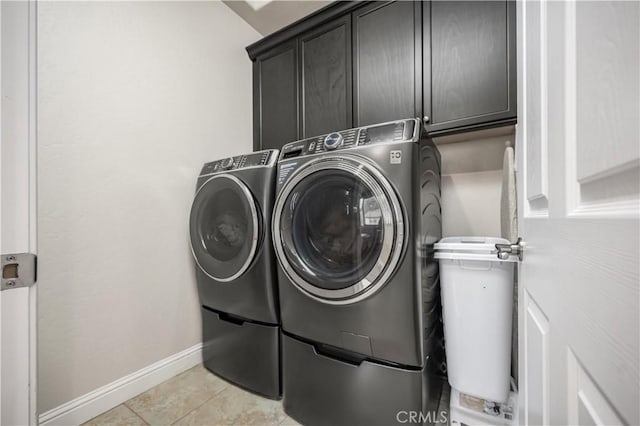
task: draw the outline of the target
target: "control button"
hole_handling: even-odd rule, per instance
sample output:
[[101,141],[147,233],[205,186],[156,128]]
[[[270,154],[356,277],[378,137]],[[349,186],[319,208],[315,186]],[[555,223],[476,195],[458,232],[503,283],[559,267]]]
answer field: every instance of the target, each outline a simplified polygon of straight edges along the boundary
[[230,157],[222,161],[221,167],[223,170],[227,170],[233,168],[234,164],[234,160],[233,157]]
[[336,132],[328,135],[325,137],[324,142],[325,147],[329,150],[332,150],[337,148],[342,144],[343,140],[343,136],[339,133]]

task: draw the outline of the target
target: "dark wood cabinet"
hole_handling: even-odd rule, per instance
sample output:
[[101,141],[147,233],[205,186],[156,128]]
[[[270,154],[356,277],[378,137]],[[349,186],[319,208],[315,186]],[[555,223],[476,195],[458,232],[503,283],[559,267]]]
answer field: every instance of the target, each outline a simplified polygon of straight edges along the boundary
[[328,24],[303,34],[299,40],[300,52],[301,87],[300,116],[303,138],[352,127],[351,39],[351,20],[349,15],[334,20]]
[[248,47],[249,56],[254,62],[254,149],[279,148],[290,141],[352,127],[411,117],[424,117],[427,133],[437,135],[516,123],[516,29],[515,2],[505,1],[389,1],[369,2],[347,1],[337,2]]
[[298,116],[298,60],[297,41],[293,40],[278,46],[256,58],[253,66],[254,110],[254,150],[279,148],[288,142],[296,140],[300,138]]
[[425,5],[424,19],[430,21],[430,26],[425,28],[425,43],[431,54],[424,56],[424,85],[430,85],[430,95],[425,97],[425,114],[430,118],[426,129],[432,133],[464,128],[514,118],[516,114],[516,99],[515,4],[510,1],[436,1]]
[[353,12],[354,102],[354,125],[358,126],[417,116],[421,115],[421,67],[420,63],[421,51],[421,2],[396,1],[398,2],[376,2]]

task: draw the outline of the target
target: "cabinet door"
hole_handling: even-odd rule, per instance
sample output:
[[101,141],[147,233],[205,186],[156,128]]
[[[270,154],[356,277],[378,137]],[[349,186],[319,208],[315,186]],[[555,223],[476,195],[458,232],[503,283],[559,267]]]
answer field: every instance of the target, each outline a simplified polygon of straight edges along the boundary
[[298,108],[297,46],[297,41],[293,40],[277,47],[257,58],[253,65],[254,89],[254,150],[274,148],[281,148],[284,144],[299,139]]
[[349,15],[336,19],[329,24],[313,30],[301,36],[300,42],[301,98],[301,120],[303,137],[309,137],[352,127],[351,74],[351,20]]
[[425,57],[424,87],[430,87],[430,97],[425,93],[425,115],[430,117],[428,131],[435,132],[515,119],[516,111],[515,3],[510,1],[438,1],[430,3],[430,9],[425,3],[424,20],[431,23],[425,26],[425,52],[431,50],[430,63]]
[[353,13],[354,67],[354,125],[359,126],[399,119],[420,116],[422,99],[421,58],[421,2],[396,1],[398,2],[377,2],[359,9]]

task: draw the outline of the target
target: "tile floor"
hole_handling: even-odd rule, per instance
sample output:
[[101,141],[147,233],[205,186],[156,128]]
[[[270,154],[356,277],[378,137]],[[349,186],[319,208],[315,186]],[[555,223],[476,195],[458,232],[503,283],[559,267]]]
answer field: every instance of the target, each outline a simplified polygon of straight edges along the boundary
[[[217,377],[205,369],[202,365],[198,365],[102,414],[84,424],[88,426],[111,425],[143,426],[178,425],[206,426],[225,425],[295,426],[299,424],[284,413],[281,402],[269,400],[240,389]],[[441,396],[439,410],[448,410],[449,391],[447,387]]]
[[281,402],[269,400],[252,394],[236,387],[208,372],[201,364],[163,383],[96,417],[85,424],[93,426],[102,425],[193,425],[197,426],[214,425],[254,425],[293,426],[299,424],[284,413]]

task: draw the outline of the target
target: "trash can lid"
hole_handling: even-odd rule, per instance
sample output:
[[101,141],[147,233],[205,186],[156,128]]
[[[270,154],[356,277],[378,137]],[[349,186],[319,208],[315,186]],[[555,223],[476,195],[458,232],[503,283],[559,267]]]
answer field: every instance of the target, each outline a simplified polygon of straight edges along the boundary
[[434,258],[438,260],[456,260],[479,261],[500,263],[509,262],[513,263],[517,262],[517,258],[511,256],[506,259],[499,259],[495,250],[491,253],[486,252],[484,253],[464,251],[435,251]]
[[509,244],[508,240],[502,238],[492,237],[449,237],[442,239],[434,245],[435,250],[441,252],[452,252],[481,253],[485,254],[497,253],[495,245],[498,244]]

